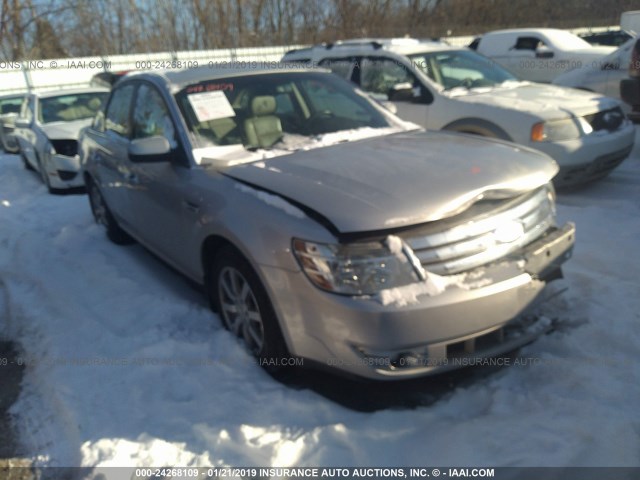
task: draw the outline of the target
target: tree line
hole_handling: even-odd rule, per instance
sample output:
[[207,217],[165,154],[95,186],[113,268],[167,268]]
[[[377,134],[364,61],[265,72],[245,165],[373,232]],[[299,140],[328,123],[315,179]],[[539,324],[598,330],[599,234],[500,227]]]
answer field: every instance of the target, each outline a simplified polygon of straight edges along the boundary
[[638,0],[451,0],[1,0],[0,25],[0,42],[2,61],[15,61],[33,59],[108,55],[278,45],[311,44],[349,38],[405,36],[428,38],[479,34],[492,29],[524,26],[570,28],[618,25],[621,12],[640,8]]

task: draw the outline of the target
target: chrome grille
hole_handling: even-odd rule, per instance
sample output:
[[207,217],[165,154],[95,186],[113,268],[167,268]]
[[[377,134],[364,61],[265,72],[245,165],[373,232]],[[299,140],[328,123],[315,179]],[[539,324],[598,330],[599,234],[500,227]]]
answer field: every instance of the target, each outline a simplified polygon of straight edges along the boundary
[[[497,260],[532,242],[554,224],[554,206],[551,187],[544,186],[513,201],[505,201],[483,215],[472,220],[468,220],[445,231],[419,235],[408,234],[403,237],[427,271],[439,274],[453,274],[468,270]],[[513,238],[501,238],[509,229],[513,230]]]

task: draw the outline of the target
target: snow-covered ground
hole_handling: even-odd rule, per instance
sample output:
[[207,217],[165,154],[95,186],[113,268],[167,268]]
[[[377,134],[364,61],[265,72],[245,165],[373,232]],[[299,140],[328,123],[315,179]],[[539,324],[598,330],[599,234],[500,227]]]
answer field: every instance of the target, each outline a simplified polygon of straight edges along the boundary
[[[214,465],[255,466],[640,466],[640,254],[640,148],[630,158],[608,178],[581,190],[558,195],[559,221],[575,220],[578,232],[574,257],[564,269],[570,289],[564,296],[564,307],[557,313],[564,326],[518,353],[529,362],[459,381],[436,379],[417,382],[411,387],[355,387],[349,392],[373,397],[388,395],[388,388],[416,399],[368,412],[354,410],[329,398],[340,398],[341,380],[309,374],[308,384],[286,385],[273,379],[254,363],[235,339],[223,329],[198,291],[139,246],[119,247],[110,243],[92,219],[85,195],[50,196],[34,174],[24,170],[17,156],[0,155],[0,335],[21,342],[28,366],[21,396],[13,408],[22,440],[40,464],[55,466],[205,466]],[[322,387],[308,388],[315,378]]]

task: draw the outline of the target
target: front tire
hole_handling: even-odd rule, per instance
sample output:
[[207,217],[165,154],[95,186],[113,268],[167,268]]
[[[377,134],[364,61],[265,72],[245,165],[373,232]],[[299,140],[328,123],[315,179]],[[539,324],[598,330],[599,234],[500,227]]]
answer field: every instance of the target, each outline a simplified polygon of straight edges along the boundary
[[113,243],[120,245],[127,245],[136,242],[131,236],[120,227],[110,211],[98,187],[93,180],[87,178],[87,190],[91,208],[95,221],[105,227],[107,236]]
[[286,348],[275,313],[267,294],[258,277],[250,265],[238,251],[228,245],[222,248],[216,256],[210,271],[210,289],[209,294],[213,305],[217,311],[225,328],[241,338],[246,347],[260,362],[261,366],[272,372],[278,370],[279,360],[285,356]]

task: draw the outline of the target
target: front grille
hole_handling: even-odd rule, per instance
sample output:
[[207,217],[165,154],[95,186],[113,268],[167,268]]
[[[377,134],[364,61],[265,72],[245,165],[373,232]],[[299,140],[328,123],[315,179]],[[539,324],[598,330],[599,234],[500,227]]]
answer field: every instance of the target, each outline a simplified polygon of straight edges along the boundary
[[616,107],[611,109],[601,111],[594,114],[584,116],[584,119],[590,124],[594,131],[606,130],[611,131],[617,130],[623,124],[625,117],[624,113],[620,107]]
[[462,222],[443,231],[426,233],[421,235],[410,233],[402,236],[412,249],[424,268],[430,272],[443,275],[458,273],[498,260],[528,244],[535,240],[554,224],[554,208],[551,186],[545,186],[527,194],[507,200],[478,202],[474,210],[484,210],[483,214],[472,218],[466,217]]
[[70,140],[65,139],[61,140],[50,140],[57,154],[68,156],[72,157],[76,155],[78,150],[78,142],[75,140]]

